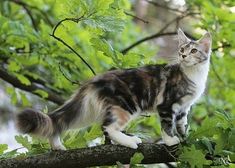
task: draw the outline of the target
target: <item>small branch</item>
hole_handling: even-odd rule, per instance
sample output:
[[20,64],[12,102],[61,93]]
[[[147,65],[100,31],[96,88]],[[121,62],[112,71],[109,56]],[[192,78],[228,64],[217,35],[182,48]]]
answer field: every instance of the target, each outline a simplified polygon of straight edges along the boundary
[[42,90],[48,93],[48,97],[46,99],[55,103],[59,105],[63,104],[64,103],[64,99],[61,98],[61,96],[56,94],[47,88],[34,83],[31,83],[31,85],[27,85],[23,84],[15,77],[11,75],[5,70],[2,68],[0,68],[0,78],[1,78],[5,81],[11,84],[15,87],[25,91],[27,91],[31,93],[40,96],[38,97],[43,97],[39,94],[34,92],[37,90]]
[[218,50],[219,49],[224,48],[228,48],[232,46],[229,44],[224,44],[222,45],[212,49],[213,52]]
[[93,69],[83,57],[77,52],[68,44],[60,38],[55,35],[55,33],[58,27],[65,21],[72,21],[77,23],[81,20],[82,20],[84,16],[79,17],[81,18],[66,18],[58,22],[54,28],[51,35],[49,36],[51,36],[56,39],[56,40],[60,42],[68,48],[81,59],[84,64],[85,62],[85,64],[91,71],[94,75],[96,75],[95,71]]
[[145,37],[135,42],[128,47],[124,48],[126,49],[121,50],[121,53],[125,54],[130,50],[140,44],[146,41],[151,40],[155,38],[156,38],[168,35],[174,35],[176,34],[175,30],[174,32],[170,32],[164,33],[165,30],[172,24],[176,22],[178,22],[184,18],[191,15],[197,14],[199,13],[193,13],[189,12],[191,13],[187,13],[179,16],[173,19],[169,22],[161,29],[156,33],[150,36]]
[[18,0],[14,0],[11,2],[15,2],[14,3],[19,5],[22,6],[22,7],[26,12],[28,15],[30,19],[34,29],[37,31],[38,31],[38,27],[37,26],[36,21],[35,21],[31,11],[28,9],[28,5],[25,3]]
[[132,17],[143,22],[143,23],[148,24],[150,22],[148,21],[143,19],[137,16],[132,14],[125,11],[124,13],[127,15]]
[[165,33],[157,33],[147,37],[141,39],[134,43],[128,47],[122,50],[121,53],[125,54],[130,50],[140,44],[146,41],[156,38],[169,35],[176,35],[176,32],[169,32]]
[[[212,57],[210,61],[212,68],[212,69],[216,77],[219,81],[225,85],[226,85],[226,84],[222,78],[220,76],[218,72],[217,73]],[[214,52],[222,48],[228,48],[232,46],[229,44],[224,44],[222,45],[212,49],[212,52]]]
[[38,28],[35,20],[34,19],[34,18],[30,10],[25,6],[23,6],[23,7],[27,13],[31,20],[33,26],[36,31],[38,31]]
[[147,144],[140,144],[137,150],[117,145],[102,145],[94,147],[89,148],[79,149],[64,151],[54,151],[47,153],[39,155],[26,158],[21,158],[17,159],[17,158],[10,159],[0,160],[0,168],[20,168],[22,167],[33,168],[36,166],[38,168],[54,168],[54,167],[58,168],[71,167],[69,168],[81,167],[102,166],[115,165],[117,161],[121,162],[122,164],[126,164],[130,163],[130,159],[134,154],[136,152],[141,152],[144,156],[142,163],[145,164],[162,163],[173,162],[175,161],[176,151],[169,153],[173,147],[167,147],[163,145],[159,145],[152,143]]
[[61,67],[61,63],[59,63],[59,69],[63,76],[70,82],[74,85],[80,85],[80,82],[78,81],[73,81],[67,77]]

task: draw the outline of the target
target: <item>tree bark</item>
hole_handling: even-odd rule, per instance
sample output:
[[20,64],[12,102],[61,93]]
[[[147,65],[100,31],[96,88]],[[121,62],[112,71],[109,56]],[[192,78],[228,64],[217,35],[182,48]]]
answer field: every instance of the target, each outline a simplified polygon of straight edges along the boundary
[[10,159],[0,160],[0,168],[21,168],[25,167],[30,168],[67,168],[80,168],[94,166],[100,166],[115,165],[117,161],[122,162],[120,163],[126,164],[130,163],[130,159],[134,154],[136,152],[140,152],[145,156],[141,163],[147,164],[172,162],[176,161],[175,158],[176,146],[168,147],[164,145],[160,145],[152,143],[140,144],[137,150],[133,149],[122,146],[116,145],[102,145],[94,147],[79,149],[70,150],[64,151],[52,151],[47,153],[29,157],[25,158],[14,158]]

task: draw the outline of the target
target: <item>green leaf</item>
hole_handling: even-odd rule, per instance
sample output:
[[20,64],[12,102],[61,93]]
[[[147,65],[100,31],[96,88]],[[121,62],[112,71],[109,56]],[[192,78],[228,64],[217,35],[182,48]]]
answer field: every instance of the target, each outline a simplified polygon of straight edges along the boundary
[[27,136],[17,135],[16,134],[15,139],[16,141],[24,147],[29,150],[31,149],[31,145],[29,141]]
[[229,159],[230,157],[231,162],[235,162],[235,152],[233,152],[229,154]]
[[95,0],[96,4],[96,10],[104,10],[109,8],[110,6],[114,1],[115,0]]
[[87,147],[87,143],[85,138],[83,137],[82,133],[78,132],[70,132],[66,134],[68,135],[64,138],[64,143],[65,147],[70,149],[81,148]]
[[142,65],[145,65],[143,64],[145,63],[141,62],[144,58],[144,56],[140,54],[134,53],[129,53],[125,55],[122,57],[122,63],[124,67],[134,67]]
[[17,149],[10,151],[5,153],[1,155],[0,154],[0,159],[4,159],[9,158],[7,159],[14,157],[17,153]]
[[28,99],[25,94],[21,92],[20,94],[23,107],[24,106],[29,106],[30,105],[30,101],[29,103]]
[[37,143],[33,143],[31,146],[31,148],[28,153],[29,155],[36,154],[44,153],[50,150],[50,147],[48,143],[43,143],[39,142]]
[[205,145],[210,154],[213,154],[214,152],[214,150],[211,142],[208,138],[204,137],[201,141],[202,144]]
[[207,136],[209,137],[214,135],[214,134],[218,133],[219,129],[218,129],[221,123],[221,119],[216,117],[212,117],[210,118],[206,118],[203,122],[201,126],[195,131],[190,134],[189,139],[194,140],[197,138],[201,138]]
[[114,57],[115,53],[114,49],[112,47],[105,39],[97,38],[93,38],[90,40],[92,44],[96,49],[96,50],[101,51],[107,56],[110,57]]
[[15,105],[17,102],[18,101],[17,94],[16,92],[13,92],[11,96],[11,103]]
[[112,32],[119,32],[123,30],[124,28],[124,26],[125,22],[123,20],[116,18],[112,16],[94,16],[94,17],[86,19],[84,22],[86,24],[94,28],[99,28],[103,30],[103,31]]
[[87,140],[85,141],[90,141],[102,136],[103,134],[103,132],[100,125],[98,124],[94,124],[91,128],[91,130],[90,131],[85,133],[84,138]]
[[48,93],[43,90],[40,90],[38,89],[33,92],[38,94],[43,98],[47,98],[48,97]]
[[8,145],[6,144],[0,144],[0,155],[4,153],[4,151],[8,149]]
[[17,61],[10,61],[8,65],[8,70],[12,72],[16,72],[20,70],[22,68],[15,62]]
[[203,168],[204,165],[209,165],[213,162],[211,161],[209,161],[205,159],[205,155],[201,150],[197,150],[193,144],[191,147],[183,147],[183,152],[180,154],[179,159],[181,162],[185,162],[189,164],[191,168]]
[[31,85],[31,83],[28,78],[27,78],[23,75],[19,74],[15,74],[19,81],[23,84],[28,85],[26,86]]
[[121,162],[117,161],[116,164],[117,164],[117,168],[125,168],[125,167]]
[[131,157],[130,162],[131,165],[140,164],[144,158],[144,155],[142,153],[138,152],[137,152]]

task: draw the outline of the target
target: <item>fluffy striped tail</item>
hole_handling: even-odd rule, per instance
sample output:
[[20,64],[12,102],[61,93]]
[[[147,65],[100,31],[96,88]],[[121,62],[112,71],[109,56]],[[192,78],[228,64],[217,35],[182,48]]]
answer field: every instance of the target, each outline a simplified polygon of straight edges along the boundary
[[32,109],[25,109],[16,116],[16,125],[18,129],[21,133],[28,133],[36,135],[42,137],[49,137],[53,134],[54,130],[53,125],[51,118],[47,115],[43,113],[36,111]]

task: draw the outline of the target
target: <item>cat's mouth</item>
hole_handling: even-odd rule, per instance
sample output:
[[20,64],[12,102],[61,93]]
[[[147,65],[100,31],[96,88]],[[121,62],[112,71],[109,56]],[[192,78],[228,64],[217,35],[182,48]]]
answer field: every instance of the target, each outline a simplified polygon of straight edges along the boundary
[[189,66],[195,65],[190,61],[182,60],[181,62],[182,66],[191,67]]
[[183,60],[180,62],[185,63],[189,63],[189,61]]

